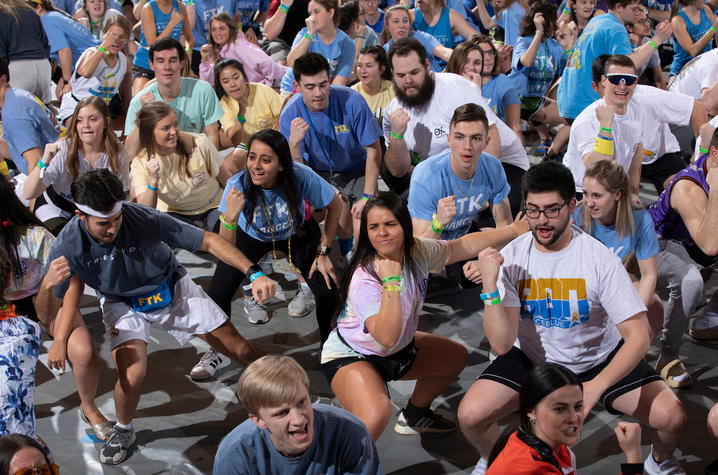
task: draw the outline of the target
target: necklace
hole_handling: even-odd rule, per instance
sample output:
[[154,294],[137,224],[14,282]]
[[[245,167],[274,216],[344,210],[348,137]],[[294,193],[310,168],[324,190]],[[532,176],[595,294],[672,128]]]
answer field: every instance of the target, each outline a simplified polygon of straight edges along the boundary
[[454,180],[454,185],[456,189],[462,195],[460,196],[466,197],[471,190],[473,186],[474,179],[476,175],[476,170],[475,170],[468,187],[468,190],[464,189],[463,190],[459,184],[459,180],[460,180],[452,171],[452,176]]
[[293,263],[292,259],[291,246],[292,227],[293,224],[288,211],[288,236],[287,240],[288,250],[288,256],[289,268],[280,264],[279,260],[276,253],[276,248],[274,227],[271,223],[269,215],[263,199],[262,191],[260,190],[259,194],[259,199],[268,227],[269,227],[272,241],[272,254],[274,263],[276,264],[278,268],[286,272],[293,272],[301,275],[302,273]]

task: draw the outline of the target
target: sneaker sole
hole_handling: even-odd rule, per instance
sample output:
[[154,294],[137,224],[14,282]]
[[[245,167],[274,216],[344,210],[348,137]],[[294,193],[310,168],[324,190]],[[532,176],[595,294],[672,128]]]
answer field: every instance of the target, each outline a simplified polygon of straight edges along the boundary
[[693,339],[698,340],[711,340],[718,339],[718,327],[713,327],[708,329],[702,330],[698,330],[691,328],[689,330],[689,334]]
[[101,452],[99,458],[101,463],[109,465],[117,465],[123,462],[128,459],[132,455],[131,450],[136,441],[136,434],[133,433],[131,440],[126,452],[125,456],[119,460],[115,461],[113,459],[109,459],[103,460]]
[[306,311],[302,312],[290,311],[288,307],[288,315],[294,318],[300,318],[305,316],[311,313],[315,308],[315,304],[313,304],[309,306]]
[[434,434],[444,434],[454,432],[457,428],[447,429],[423,428],[414,428],[409,426],[405,426],[398,423],[396,423],[394,427],[395,432],[404,435]]
[[230,362],[231,362],[229,358],[225,356],[222,359],[220,363],[215,370],[213,374],[208,373],[204,373],[196,375],[191,373],[190,372],[190,376],[193,381],[202,381],[211,378],[216,375],[218,371],[225,367],[229,366]]

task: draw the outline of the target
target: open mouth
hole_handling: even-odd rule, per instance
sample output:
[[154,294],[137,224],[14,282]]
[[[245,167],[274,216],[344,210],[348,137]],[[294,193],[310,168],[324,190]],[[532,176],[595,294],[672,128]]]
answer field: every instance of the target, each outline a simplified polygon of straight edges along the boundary
[[300,429],[292,431],[288,431],[290,436],[293,441],[298,443],[302,443],[307,441],[309,437],[308,425],[305,425]]
[[538,227],[537,229],[536,227],[536,232],[540,238],[545,239],[547,239],[551,237],[553,233],[554,229],[553,227]]

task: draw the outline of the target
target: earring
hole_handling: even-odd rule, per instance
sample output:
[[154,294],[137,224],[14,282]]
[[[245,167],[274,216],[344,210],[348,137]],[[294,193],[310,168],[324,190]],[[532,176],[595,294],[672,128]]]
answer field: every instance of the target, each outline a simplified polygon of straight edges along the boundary
[[535,424],[536,422],[536,420],[534,419],[529,418],[529,422],[532,424]]

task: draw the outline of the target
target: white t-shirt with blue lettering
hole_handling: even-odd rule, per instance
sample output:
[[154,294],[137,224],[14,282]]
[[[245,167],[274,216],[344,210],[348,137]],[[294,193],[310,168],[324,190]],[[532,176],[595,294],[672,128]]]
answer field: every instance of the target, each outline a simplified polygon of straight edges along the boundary
[[451,169],[450,150],[441,154],[430,157],[417,165],[412,174],[409,190],[408,206],[411,217],[431,221],[436,212],[439,199],[454,195],[457,208],[457,213],[441,234],[441,239],[455,239],[467,233],[475,216],[492,204],[502,203],[510,191],[503,168],[499,160],[484,152],[479,159],[474,177],[468,180],[462,180],[456,177]]
[[545,253],[537,250],[532,233],[523,234],[501,250],[504,260],[500,273],[498,287],[504,307],[520,308],[520,319],[517,339],[514,345],[522,350],[534,364],[549,362],[561,364],[578,374],[586,371],[603,362],[622,340],[616,325],[646,309],[621,262],[607,247],[577,227],[572,225],[573,236],[568,246],[559,252]]
[[[591,235],[601,242],[623,262],[635,251],[637,259],[641,260],[650,258],[656,255],[659,251],[659,245],[652,218],[646,210],[633,210],[633,216],[636,228],[635,233],[621,238],[615,230],[615,225],[607,226],[603,226],[594,219]],[[576,225],[580,227],[583,222],[583,206],[578,206],[575,210],[572,216]]]
[[[290,216],[283,187],[278,186],[270,190],[259,188],[264,207],[258,196],[258,199],[254,210],[253,223],[248,227],[245,212],[241,212],[238,218],[238,225],[240,229],[253,238],[265,242],[286,240],[298,230],[304,223],[305,215],[304,198],[313,207],[318,209],[326,207],[332,200],[336,192],[334,188],[307,166],[294,162],[294,168],[300,200],[299,211],[303,221],[299,223],[291,223],[291,235],[290,231]],[[232,187],[236,188],[246,196],[247,192],[249,177],[246,170],[242,170],[227,181],[219,208],[220,212],[225,213],[227,205],[227,196]],[[264,208],[271,222],[268,223]]]

